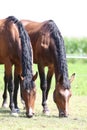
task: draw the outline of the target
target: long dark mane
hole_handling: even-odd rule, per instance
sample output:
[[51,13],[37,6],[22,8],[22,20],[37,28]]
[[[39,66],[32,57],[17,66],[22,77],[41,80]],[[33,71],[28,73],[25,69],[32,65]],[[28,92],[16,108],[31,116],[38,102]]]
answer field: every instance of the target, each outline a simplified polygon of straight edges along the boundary
[[68,78],[68,69],[67,65],[66,54],[64,42],[63,38],[57,26],[54,22],[53,20],[49,20],[44,26],[44,27],[47,31],[48,29],[50,33],[50,35],[54,41],[55,46],[56,50],[55,55],[56,55],[56,59],[55,66],[59,68],[57,69],[60,75],[61,74],[63,77],[63,85],[65,88],[69,88],[70,86],[70,84]]
[[21,50],[22,54],[22,75],[24,78],[24,85],[22,86],[26,87],[23,89],[32,89],[29,87],[34,86],[30,84],[34,83],[32,81],[33,72],[32,71],[32,64],[33,60],[32,49],[30,39],[27,33],[22,24],[18,19],[13,16],[9,16],[7,19],[7,21],[11,21],[15,23],[16,24],[18,28],[21,41],[22,51]]

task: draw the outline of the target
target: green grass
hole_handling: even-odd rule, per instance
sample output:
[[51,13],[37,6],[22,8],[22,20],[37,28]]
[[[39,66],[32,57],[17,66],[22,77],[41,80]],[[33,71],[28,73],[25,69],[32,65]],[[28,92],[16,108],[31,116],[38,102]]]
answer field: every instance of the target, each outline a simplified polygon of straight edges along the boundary
[[76,74],[75,79],[72,84],[72,91],[74,95],[87,95],[87,63],[84,62],[79,60],[79,62],[76,62],[72,64],[73,63],[70,63],[68,64],[69,68],[69,75],[71,75],[74,71]]
[[[23,111],[23,107],[20,101],[20,97],[18,94],[18,101],[20,109],[20,112],[19,117],[13,117],[10,113],[10,109],[8,108],[5,109],[1,107],[2,103],[3,84],[3,78],[4,70],[3,66],[0,66],[0,105],[0,130],[10,130],[8,129],[15,130],[54,130],[87,130],[87,87],[86,89],[87,81],[87,63],[81,62],[80,61],[73,64],[73,63],[68,62],[69,72],[69,76],[71,76],[71,74],[75,72],[76,73],[76,77],[72,84],[72,87],[71,87],[73,95],[72,96],[70,100],[69,108],[69,112],[70,114],[68,118],[59,118],[58,115],[58,111],[56,106],[54,102],[53,101],[53,91],[55,86],[54,77],[52,81],[52,86],[49,94],[48,103],[49,108],[50,112],[50,116],[44,116],[42,113],[42,109],[41,102],[42,96],[39,83],[40,83],[39,78],[36,80],[37,90],[37,96],[35,106],[35,115],[34,117],[30,119],[26,118],[25,111],[24,109]],[[37,69],[36,65],[35,64],[34,67],[34,73]],[[9,104],[9,98],[8,100],[8,106]]]
[[[68,62],[69,77],[73,74],[71,73],[76,73],[75,80],[72,82],[71,87],[72,91],[74,95],[87,95],[87,63],[80,60],[77,62]],[[3,82],[4,70],[4,68],[1,64],[0,69],[0,90],[3,90],[3,84],[4,86]],[[36,81],[37,90],[40,92],[41,92],[40,88],[40,84],[39,75],[38,78]],[[55,87],[55,80],[53,76],[51,88],[50,92],[54,92],[53,91]],[[37,65],[35,65],[33,66],[34,72],[34,74],[37,70]],[[47,71],[47,68],[46,69]]]
[[[81,60],[78,60],[78,62],[69,62],[68,60],[68,64],[69,78],[70,78],[73,73],[77,73],[76,74],[75,78],[71,85],[71,90],[72,88],[73,95],[87,95],[87,63]],[[54,92],[53,91],[55,87],[55,79],[53,75],[52,83],[51,87],[50,92]],[[40,85],[39,76],[38,79],[37,78],[36,83],[38,91],[40,91],[39,86],[40,86],[39,83]],[[34,67],[34,73],[37,69],[37,67],[35,64]],[[47,67],[46,70],[47,72]]]
[[[59,118],[58,116],[58,112],[56,106],[53,101],[51,92],[49,95],[48,104],[50,111],[50,116],[45,116],[42,114],[41,97],[41,93],[37,92],[37,97],[35,105],[35,116],[32,118],[26,118],[25,114],[25,110],[23,110],[22,104],[21,104],[19,99],[19,103],[20,111],[21,111],[19,117],[13,117],[11,116],[9,108],[6,109],[0,108],[0,130],[10,130],[8,129],[15,130],[47,130],[87,130],[87,96],[72,96],[71,100],[70,101],[69,110],[70,114],[68,118]],[[3,94],[1,93],[0,93],[1,96]],[[1,102],[0,105],[1,107]]]

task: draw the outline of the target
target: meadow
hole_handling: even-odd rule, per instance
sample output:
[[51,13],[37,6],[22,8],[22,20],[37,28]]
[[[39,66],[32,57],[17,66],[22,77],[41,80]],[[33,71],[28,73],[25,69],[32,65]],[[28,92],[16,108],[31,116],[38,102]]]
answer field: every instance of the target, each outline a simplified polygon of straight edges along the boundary
[[[77,61],[79,62],[68,62],[69,77],[73,74],[71,73],[76,73],[76,77],[71,86],[72,92],[72,96],[70,100],[69,109],[69,117],[67,118],[59,118],[58,115],[58,111],[56,106],[54,102],[53,101],[53,91],[55,86],[54,77],[53,78],[50,93],[49,92],[48,104],[50,111],[50,115],[48,116],[46,116],[42,114],[41,98],[41,92],[39,82],[40,84],[39,77],[36,81],[37,89],[37,96],[35,106],[35,116],[32,118],[28,119],[25,114],[25,110],[24,110],[20,100],[20,93],[18,96],[18,101],[20,109],[20,112],[19,117],[14,117],[10,114],[10,110],[9,108],[5,108],[7,109],[1,107],[2,103],[3,84],[3,80],[4,68],[3,66],[0,66],[0,105],[0,130],[10,130],[8,129],[15,130],[37,130],[87,130],[87,63],[83,61],[79,60]],[[35,66],[34,64],[34,72],[36,72],[37,68],[36,64]],[[8,106],[9,104],[9,94],[8,96]],[[46,69],[47,71],[47,68]]]

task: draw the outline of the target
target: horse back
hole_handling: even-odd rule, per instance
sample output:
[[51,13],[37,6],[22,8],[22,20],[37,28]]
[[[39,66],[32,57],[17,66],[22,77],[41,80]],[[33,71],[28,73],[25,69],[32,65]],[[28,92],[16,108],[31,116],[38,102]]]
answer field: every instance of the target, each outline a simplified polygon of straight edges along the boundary
[[50,36],[50,31],[45,29],[45,23],[46,25],[49,21],[49,20],[41,22],[37,22],[28,20],[23,20],[21,21],[27,31],[29,36],[30,36],[31,42],[32,45],[34,58],[32,59],[34,59],[34,63],[39,63],[39,62],[45,66],[53,62],[53,56],[51,56],[52,54],[51,48],[54,48],[52,47],[53,43],[52,45],[52,40]]

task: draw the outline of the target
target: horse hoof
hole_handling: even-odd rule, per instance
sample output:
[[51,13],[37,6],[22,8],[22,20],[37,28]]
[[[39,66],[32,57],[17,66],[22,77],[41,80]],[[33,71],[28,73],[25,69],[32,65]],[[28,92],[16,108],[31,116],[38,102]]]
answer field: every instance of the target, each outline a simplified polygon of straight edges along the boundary
[[50,114],[49,110],[43,110],[43,114],[47,116],[51,115]]
[[18,114],[18,112],[19,114],[18,109],[12,109],[11,114],[12,116],[17,117],[20,115]]
[[47,105],[43,107],[43,114],[49,116],[50,113],[48,108]]
[[18,117],[20,115],[16,112],[11,112],[11,115],[15,117]]
[[11,115],[15,117],[18,117],[19,115],[16,109],[14,109],[11,111]]
[[8,107],[7,103],[3,103],[2,106],[4,108],[8,108]]
[[17,108],[15,108],[15,110],[18,114],[20,111],[20,110],[17,106]]

